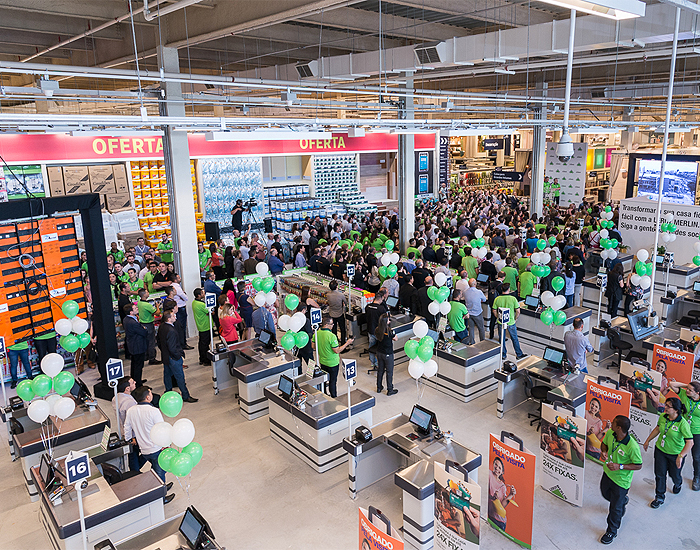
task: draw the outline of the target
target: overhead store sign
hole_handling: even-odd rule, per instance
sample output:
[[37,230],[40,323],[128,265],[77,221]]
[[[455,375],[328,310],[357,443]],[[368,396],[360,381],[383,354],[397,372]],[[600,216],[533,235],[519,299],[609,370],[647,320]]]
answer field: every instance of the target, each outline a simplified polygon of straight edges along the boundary
[[492,177],[494,181],[520,182],[522,182],[524,178],[524,172],[509,171],[505,171],[497,169],[492,172]]
[[493,151],[500,150],[504,149],[504,138],[490,138],[483,140],[483,145],[484,151]]

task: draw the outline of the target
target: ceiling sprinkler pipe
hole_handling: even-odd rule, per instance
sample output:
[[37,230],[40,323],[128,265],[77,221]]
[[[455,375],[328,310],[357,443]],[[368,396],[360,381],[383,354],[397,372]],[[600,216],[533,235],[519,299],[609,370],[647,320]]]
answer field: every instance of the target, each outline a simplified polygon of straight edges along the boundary
[[151,21],[157,18],[201,2],[203,0],[182,0],[173,4],[168,5],[162,8],[157,4],[154,12],[149,11],[148,0],[144,0],[144,10],[143,8],[144,17],[147,21]]

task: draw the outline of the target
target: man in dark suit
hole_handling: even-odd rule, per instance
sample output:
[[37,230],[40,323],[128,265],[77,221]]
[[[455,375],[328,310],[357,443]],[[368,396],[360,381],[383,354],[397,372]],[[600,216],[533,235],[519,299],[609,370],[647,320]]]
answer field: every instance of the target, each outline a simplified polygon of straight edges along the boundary
[[412,274],[404,275],[404,280],[399,290],[399,299],[401,307],[411,309],[412,307],[413,298],[416,293],[416,289],[413,285],[413,278]]
[[423,266],[423,261],[419,259],[420,260],[416,260],[416,268],[412,272],[414,280],[414,285],[416,289],[419,289],[425,285],[425,278],[431,275],[431,273],[428,269]]
[[147,381],[142,378],[145,359],[148,348],[148,330],[138,321],[138,306],[134,303],[129,303],[124,305],[122,310],[124,317],[122,322],[124,327],[126,344],[131,353],[131,370],[130,375],[136,384],[137,388]]
[[164,383],[166,391],[172,391],[173,387],[172,379],[174,378],[182,394],[183,401],[190,403],[194,403],[199,400],[190,395],[186,385],[183,367],[183,362],[184,354],[177,329],[173,326],[176,316],[176,308],[164,312],[158,332],[158,343],[161,350],[164,369]]

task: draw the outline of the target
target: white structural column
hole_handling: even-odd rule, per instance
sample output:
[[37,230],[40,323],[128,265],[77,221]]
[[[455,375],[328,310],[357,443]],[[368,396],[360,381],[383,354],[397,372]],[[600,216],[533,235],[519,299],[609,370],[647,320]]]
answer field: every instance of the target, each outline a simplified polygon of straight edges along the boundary
[[[533,136],[531,166],[530,205],[530,213],[543,214],[544,178],[546,150],[546,129],[544,125],[533,126]],[[535,108],[535,118],[541,120],[546,120],[547,116],[547,110],[546,103],[544,103]],[[547,91],[547,83],[540,83],[537,87],[537,92],[545,96]]]
[[[169,202],[175,266],[182,279],[182,287],[191,302],[194,298],[194,289],[201,285],[199,266],[197,259],[197,247],[196,224],[190,167],[190,160],[187,133],[167,127],[164,131],[163,143]],[[181,83],[164,83],[165,100],[161,107],[161,114],[173,117],[185,117],[185,106],[182,97]],[[174,48],[160,46],[158,50],[158,64],[166,72],[179,72],[178,50]],[[197,333],[193,315],[189,314],[188,318],[189,336]]]
[[[399,229],[400,237],[400,249],[404,254],[415,229],[415,143],[414,134],[398,134],[398,156],[397,160],[398,174]],[[400,109],[399,118],[410,120],[414,118],[413,97],[408,97],[404,106]],[[413,75],[408,73],[405,78],[406,82],[405,87],[408,91],[413,89]]]

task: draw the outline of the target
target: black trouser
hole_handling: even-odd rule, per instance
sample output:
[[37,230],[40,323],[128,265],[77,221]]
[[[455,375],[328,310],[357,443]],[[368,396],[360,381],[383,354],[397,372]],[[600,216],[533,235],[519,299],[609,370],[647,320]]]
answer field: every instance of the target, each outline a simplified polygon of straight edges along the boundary
[[616,535],[620,526],[621,520],[625,513],[628,490],[623,488],[610,479],[606,473],[603,473],[600,483],[600,488],[603,498],[610,503],[607,519],[607,531]]
[[325,371],[329,374],[329,383],[328,381],[329,388],[329,392],[330,396],[334,398],[337,397],[337,382],[339,370],[339,366],[330,367],[325,365],[321,365],[321,369]]
[[199,357],[199,361],[203,363],[209,363],[210,361],[208,354],[209,349],[211,341],[211,335],[210,331],[199,331],[198,349]]
[[40,364],[43,357],[50,353],[56,353],[57,347],[55,336],[54,338],[45,339],[41,340],[39,339],[35,339],[34,342],[37,352],[38,358],[38,363]]
[[628,295],[625,296],[624,307],[624,315],[626,316],[630,313],[630,309],[631,303],[635,301],[635,297]]
[[655,447],[654,456],[655,492],[655,498],[661,501],[665,501],[665,496],[667,484],[667,474],[672,480],[674,487],[680,487],[682,483],[681,471],[685,460],[684,458],[680,469],[676,464],[677,455],[671,455],[664,452]]
[[377,391],[382,392],[382,382],[385,372],[386,374],[387,391],[393,391],[394,354],[389,354],[377,353],[376,356],[378,361],[377,382]]
[[337,326],[340,326],[341,341],[341,345],[345,344],[347,338],[346,327],[346,323],[345,316],[343,315],[340,317],[333,317],[333,326],[332,330],[334,334],[337,334]]
[[176,314],[176,318],[179,326],[179,330],[180,342],[184,350],[187,345],[186,336],[187,338],[187,311],[185,306],[182,307],[178,307],[178,310]]
[[492,306],[489,306],[491,313],[489,324],[489,337],[490,339],[494,339],[495,328],[496,326],[497,316],[498,315],[494,314]]
[[314,360],[314,353],[311,345],[308,345],[298,350],[297,355],[298,358],[303,361],[308,365],[309,361]]
[[135,381],[137,387],[143,386],[143,369],[146,356],[146,352],[136,354],[131,354],[131,367],[130,374],[131,378]]
[[619,306],[620,298],[614,297],[616,296],[611,296],[610,298],[609,296],[608,310],[608,314],[614,319],[617,315],[618,310]]
[[693,463],[693,479],[700,479],[700,434],[694,434],[693,437],[694,444],[691,450]]
[[146,353],[146,358],[150,361],[155,360],[156,356],[156,335],[155,326],[153,322],[149,323],[142,323],[148,332],[148,349]]

